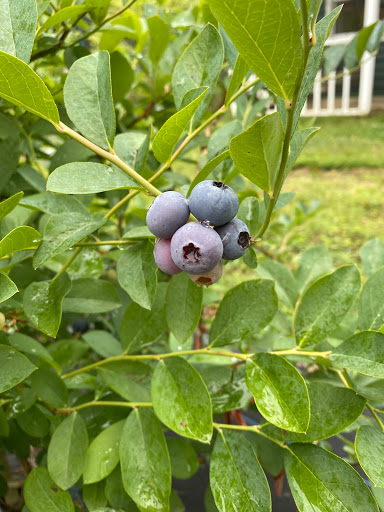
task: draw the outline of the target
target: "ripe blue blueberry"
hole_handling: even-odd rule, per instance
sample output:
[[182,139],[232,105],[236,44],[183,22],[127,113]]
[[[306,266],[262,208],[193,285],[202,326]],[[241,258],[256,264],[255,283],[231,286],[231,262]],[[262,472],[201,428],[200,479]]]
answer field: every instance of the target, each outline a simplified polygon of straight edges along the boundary
[[160,270],[166,274],[170,275],[174,275],[182,272],[176,265],[173,261],[171,255],[171,239],[157,239],[153,252],[156,265]]
[[195,282],[199,286],[203,285],[208,287],[215,283],[219,281],[222,276],[223,272],[223,266],[220,260],[218,265],[212,270],[203,274],[199,274],[195,275],[189,274],[190,279]]
[[173,236],[171,242],[171,252],[172,258],[175,263],[180,269],[185,271],[189,274],[202,274],[211,271],[219,262],[222,256],[223,250],[223,246],[220,237],[215,230],[203,223],[191,222],[181,227]]
[[190,213],[187,199],[180,193],[173,191],[168,191],[157,197],[152,204],[147,213],[146,220],[148,228],[156,237],[164,239],[171,238],[176,231],[188,221]]
[[215,229],[220,236],[223,244],[223,258],[227,260],[234,260],[240,258],[246,252],[250,245],[250,237],[248,228],[244,222],[239,219],[234,219],[226,224]]
[[220,226],[226,224],[236,216],[239,208],[239,201],[237,196],[233,189],[221,182],[209,180],[205,180],[196,185],[192,191],[189,200],[189,207],[192,214],[200,221],[207,220],[214,226]]

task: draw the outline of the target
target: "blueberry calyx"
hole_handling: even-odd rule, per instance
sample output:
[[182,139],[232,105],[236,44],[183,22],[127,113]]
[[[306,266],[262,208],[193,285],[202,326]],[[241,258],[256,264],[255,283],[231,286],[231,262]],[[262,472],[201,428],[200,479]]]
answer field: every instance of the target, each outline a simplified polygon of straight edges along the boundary
[[222,182],[218,181],[213,181],[212,185],[218,188],[220,188],[224,189],[228,188],[228,186]]
[[183,247],[183,254],[184,258],[189,260],[189,261],[193,263],[198,262],[201,256],[200,252],[200,248],[195,246],[193,243],[189,243],[189,244]]
[[241,231],[238,237],[237,243],[244,249],[248,248],[250,244],[250,236],[248,232],[244,231],[242,233]]

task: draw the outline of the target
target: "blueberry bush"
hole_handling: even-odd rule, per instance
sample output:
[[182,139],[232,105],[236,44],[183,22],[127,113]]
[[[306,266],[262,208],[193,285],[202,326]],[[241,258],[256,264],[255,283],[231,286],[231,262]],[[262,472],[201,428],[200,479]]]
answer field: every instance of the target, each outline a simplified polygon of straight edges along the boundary
[[[166,0],[144,4],[138,0],[0,0],[0,509],[36,512],[110,511],[181,512],[186,508],[171,482],[192,477],[202,465],[209,465],[210,480],[204,500],[207,512],[270,512],[271,494],[267,477],[279,486],[286,477],[299,512],[374,512],[384,505],[384,242],[378,239],[367,242],[361,250],[362,269],[353,264],[334,269],[326,247],[309,247],[294,269],[286,256],[290,233],[319,211],[318,202],[297,203],[290,216],[282,210],[294,197],[281,189],[301,150],[318,129],[298,122],[320,65],[329,73],[343,64],[351,71],[378,48],[384,29],[381,21],[361,30],[346,47],[322,51],[343,6],[319,17],[322,0],[205,0],[179,12],[167,9]],[[228,284],[234,269],[241,269],[246,279],[221,289],[224,275]],[[344,458],[334,455],[332,441],[336,435],[344,444]]]

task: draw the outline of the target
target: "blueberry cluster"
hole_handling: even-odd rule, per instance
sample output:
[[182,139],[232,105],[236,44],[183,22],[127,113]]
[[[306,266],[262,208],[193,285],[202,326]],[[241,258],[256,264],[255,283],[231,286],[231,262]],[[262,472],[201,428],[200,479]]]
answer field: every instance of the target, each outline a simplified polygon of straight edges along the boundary
[[[155,199],[148,211],[146,219],[148,228],[158,239],[155,245],[154,254],[155,261],[160,270],[169,275],[177,274],[183,271],[187,272],[191,279],[197,283],[208,286],[218,281],[223,273],[221,258],[228,260],[234,260],[240,258],[250,246],[250,235],[246,224],[239,219],[235,218],[239,208],[239,200],[233,189],[221,182],[206,180],[201,182],[193,189],[188,201],[182,194],[172,191],[163,193]],[[191,212],[199,222],[188,222]]]

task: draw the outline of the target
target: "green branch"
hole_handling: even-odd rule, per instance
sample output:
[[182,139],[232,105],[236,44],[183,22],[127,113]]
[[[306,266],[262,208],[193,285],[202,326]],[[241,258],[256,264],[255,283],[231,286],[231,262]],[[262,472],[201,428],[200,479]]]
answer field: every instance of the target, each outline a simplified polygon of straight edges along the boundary
[[81,404],[77,406],[59,409],[55,412],[62,413],[72,412],[84,409],[89,407],[100,406],[126,407],[130,408],[147,407],[152,407],[152,403],[140,402],[134,402],[112,401],[99,401],[95,400],[95,401],[88,402]]
[[273,442],[283,448],[287,448],[287,445],[282,441],[280,441],[266,434],[262,430],[260,425],[250,426],[241,425],[221,424],[213,422],[214,428],[220,432],[223,428],[224,429],[253,432]]
[[306,0],[300,0],[303,35],[303,70],[301,78],[296,88],[290,103],[286,104],[287,112],[287,119],[281,161],[276,181],[272,192],[264,221],[259,230],[255,235],[255,239],[262,237],[270,223],[272,214],[276,204],[285,176],[290,150],[290,144],[293,133],[293,124],[296,107],[307,64],[310,51],[312,46],[310,40],[308,21],[308,13]]
[[[244,362],[252,358],[255,354],[244,354],[228,351],[213,350],[209,348],[202,348],[204,349],[190,350],[160,354],[150,354],[130,355],[124,354],[104,359],[78,369],[69,373],[62,375],[62,379],[66,379],[97,368],[106,364],[118,361],[129,361],[152,360],[159,361],[165,358],[192,355],[197,355],[218,356],[234,358]],[[327,357],[330,352],[311,352],[294,349],[277,351],[271,353],[278,355],[293,355],[309,357]]]
[[122,170],[131,177],[152,195],[157,196],[161,195],[161,191],[155,188],[150,182],[146,180],[132,168],[118,157],[115,153],[109,152],[98,146],[87,139],[61,122],[60,123],[58,129],[59,132],[69,136],[83,145],[95,153],[119,167]]

